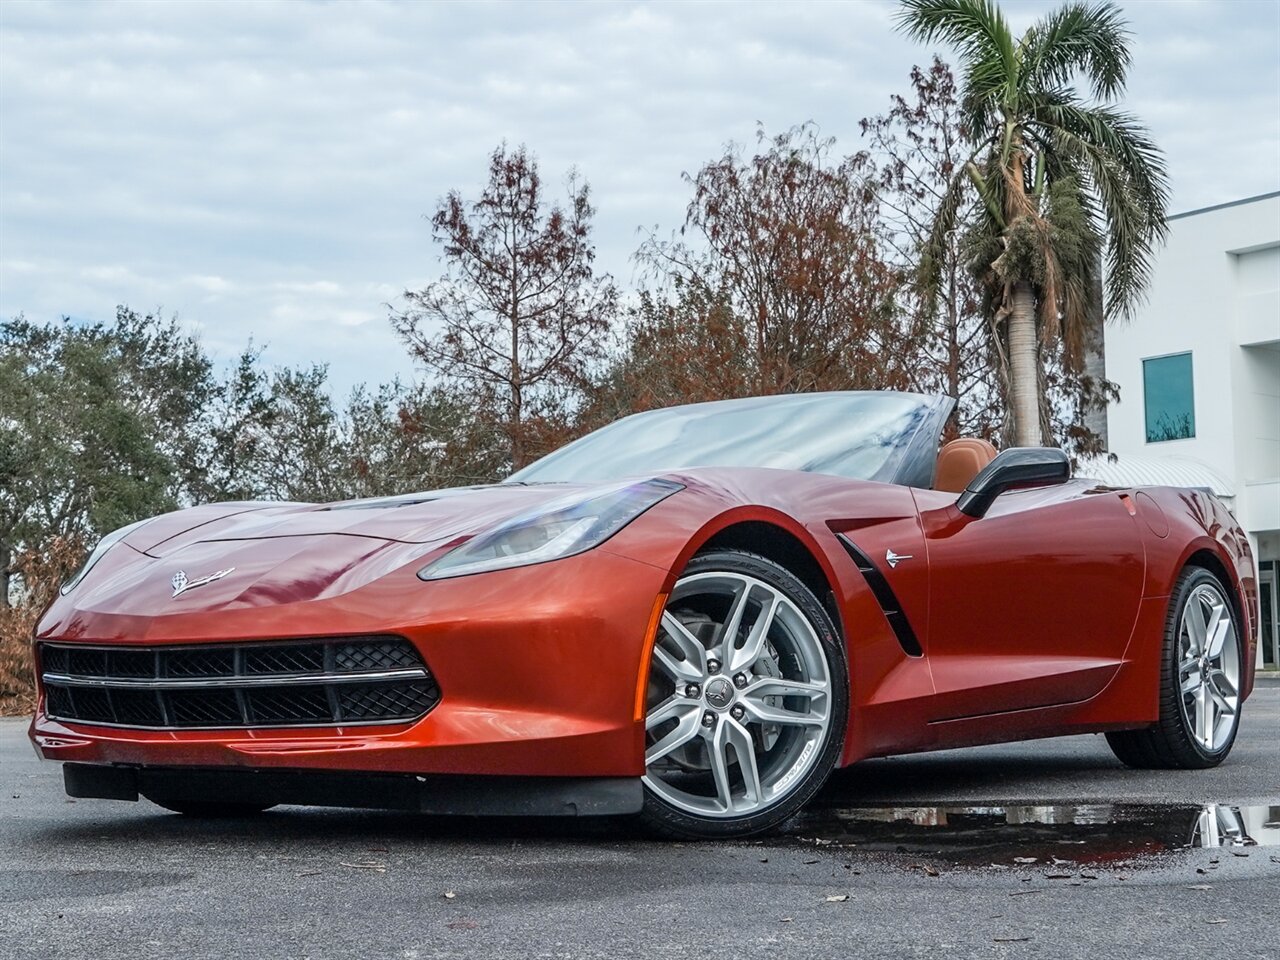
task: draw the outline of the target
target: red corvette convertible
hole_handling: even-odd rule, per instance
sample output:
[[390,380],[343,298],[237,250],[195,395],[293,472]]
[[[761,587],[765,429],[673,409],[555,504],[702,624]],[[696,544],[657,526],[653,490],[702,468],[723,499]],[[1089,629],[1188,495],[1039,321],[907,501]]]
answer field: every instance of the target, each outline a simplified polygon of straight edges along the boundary
[[42,757],[62,761],[69,795],[152,802],[194,815],[248,814],[281,803],[382,807],[461,814],[636,814],[667,835],[721,838],[774,828],[811,798],[834,768],[879,755],[1102,730],[1122,762],[1141,767],[1193,768],[1217,765],[1230,752],[1254,673],[1256,589],[1248,538],[1210,494],[1165,488],[1119,489],[1072,477],[1058,449],[994,449],[981,440],[938,441],[951,399],[873,392],[775,396],[686,406],[633,415],[569,445],[495,485],[330,504],[230,503],[197,507],[144,521],[106,536],[36,628],[40,698],[30,735]]

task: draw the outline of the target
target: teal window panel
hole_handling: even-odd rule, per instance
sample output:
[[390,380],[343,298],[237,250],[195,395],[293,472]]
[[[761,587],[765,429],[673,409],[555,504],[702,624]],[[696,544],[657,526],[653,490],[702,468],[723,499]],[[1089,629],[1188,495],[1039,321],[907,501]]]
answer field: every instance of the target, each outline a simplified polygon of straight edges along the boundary
[[1152,443],[1191,438],[1195,436],[1195,419],[1192,353],[1177,354],[1143,360],[1145,419],[1146,441]]

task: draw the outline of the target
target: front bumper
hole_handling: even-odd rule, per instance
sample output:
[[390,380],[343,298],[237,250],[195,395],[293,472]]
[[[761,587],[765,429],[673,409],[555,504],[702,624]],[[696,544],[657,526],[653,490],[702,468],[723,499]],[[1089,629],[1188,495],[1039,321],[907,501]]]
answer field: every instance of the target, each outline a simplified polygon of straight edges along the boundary
[[51,760],[142,768],[188,768],[481,776],[635,778],[643,774],[643,698],[637,694],[648,655],[648,637],[667,576],[664,569],[599,550],[547,564],[424,584],[408,569],[331,600],[148,618],[78,611],[62,620],[69,629],[45,632],[39,639],[68,643],[139,645],[208,643],[385,633],[406,637],[421,653],[441,691],[440,700],[423,719],[406,723],[287,728],[152,730],[56,720],[46,715],[42,693],[30,734],[38,755]]

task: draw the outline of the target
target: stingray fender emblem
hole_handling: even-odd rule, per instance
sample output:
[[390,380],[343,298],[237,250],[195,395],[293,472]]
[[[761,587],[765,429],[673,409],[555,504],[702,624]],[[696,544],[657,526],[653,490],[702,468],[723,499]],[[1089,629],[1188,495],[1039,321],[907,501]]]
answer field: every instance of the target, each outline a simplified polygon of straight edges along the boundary
[[181,570],[174,574],[170,582],[173,589],[172,598],[176,598],[185,592],[221,579],[235,571],[236,567],[230,567],[195,580],[189,580],[185,572]]
[[895,568],[902,561],[913,559],[913,555],[900,555],[896,553],[891,549],[886,549],[885,559],[891,568]]

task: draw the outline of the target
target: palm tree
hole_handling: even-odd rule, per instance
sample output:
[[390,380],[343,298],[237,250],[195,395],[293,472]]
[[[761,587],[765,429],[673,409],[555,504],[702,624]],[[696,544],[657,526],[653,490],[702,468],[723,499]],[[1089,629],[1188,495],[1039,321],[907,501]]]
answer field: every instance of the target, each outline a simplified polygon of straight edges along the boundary
[[[924,283],[930,286],[931,266],[953,230],[968,228],[974,268],[983,281],[1007,377],[1015,442],[1038,446],[1047,435],[1040,344],[1058,344],[1062,364],[1072,373],[1081,373],[1091,340],[1090,306],[1105,247],[1106,277],[1105,319],[1128,318],[1142,297],[1149,279],[1153,250],[1166,234],[1167,180],[1162,153],[1135,117],[1112,105],[1123,91],[1130,60],[1127,27],[1114,2],[1070,2],[1047,14],[1016,39],[994,0],[903,0],[898,26],[917,41],[946,43],[956,49],[963,81],[962,117],[972,157],[955,172],[938,212],[924,259]],[[1082,96],[1072,83],[1078,78],[1089,85],[1090,97]]]

